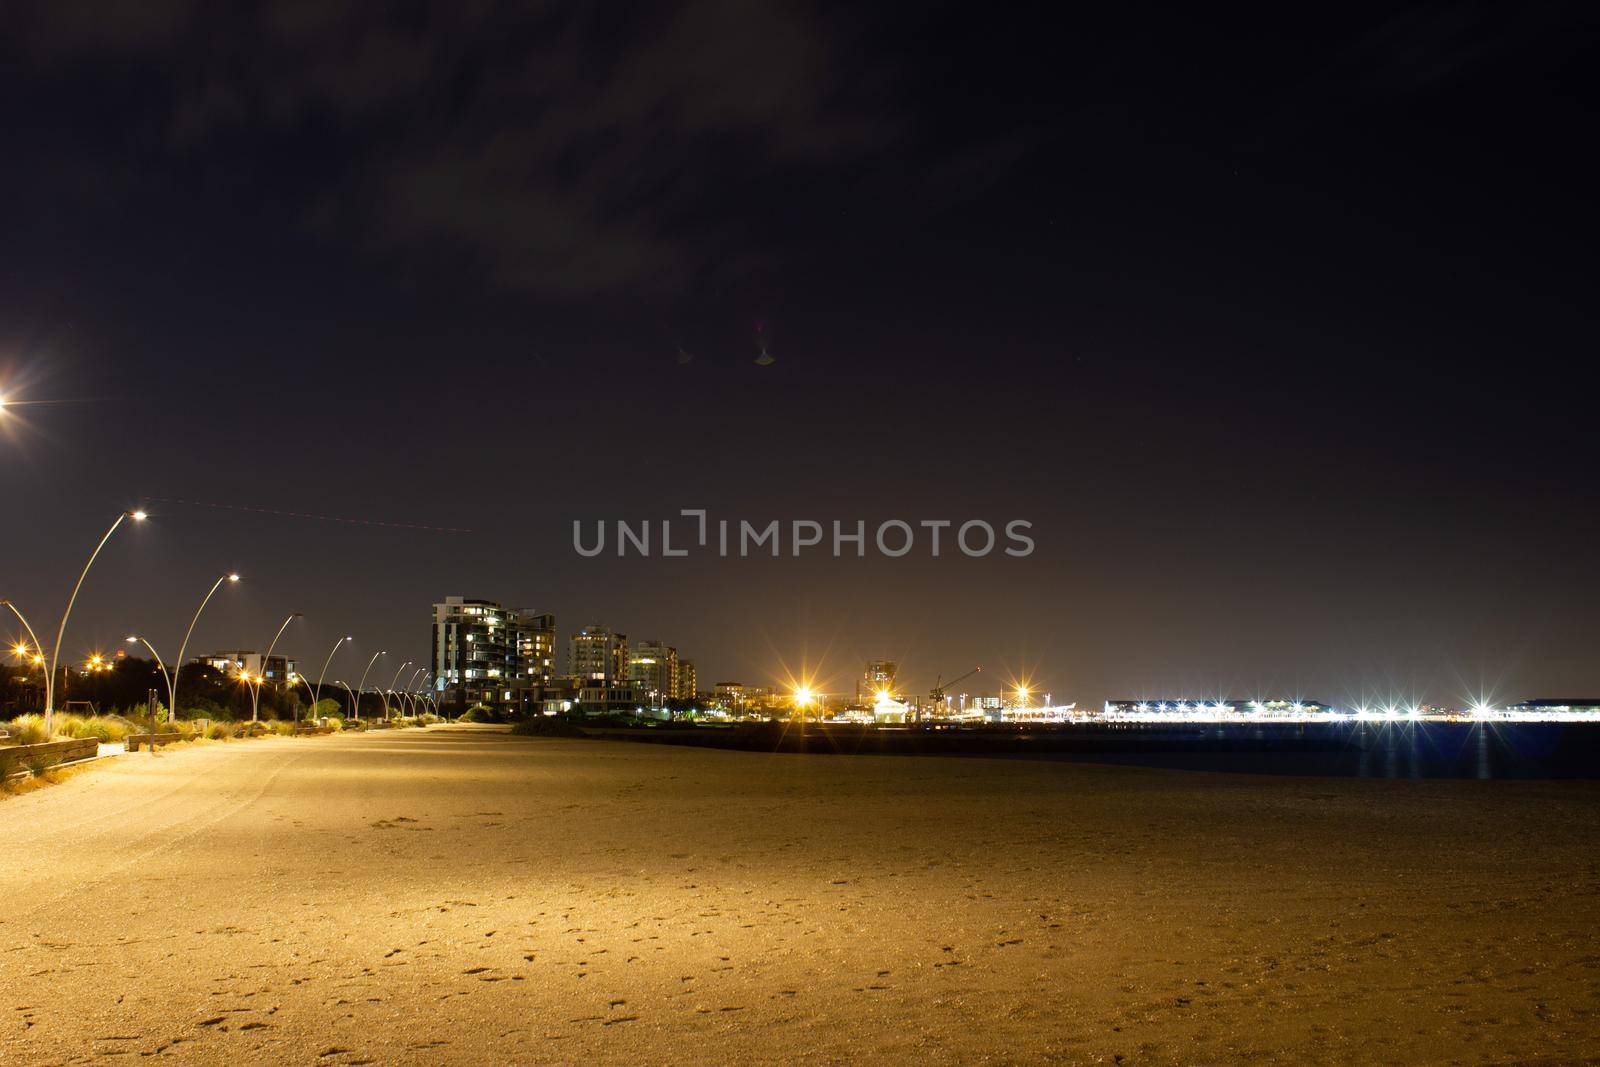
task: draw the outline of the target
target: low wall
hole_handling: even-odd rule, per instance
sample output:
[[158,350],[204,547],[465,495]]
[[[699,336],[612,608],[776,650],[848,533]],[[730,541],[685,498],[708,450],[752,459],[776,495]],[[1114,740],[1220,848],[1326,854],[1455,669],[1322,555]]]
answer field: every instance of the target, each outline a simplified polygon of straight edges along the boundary
[[[142,745],[151,744],[151,734],[147,732],[129,733],[126,738],[126,751],[131,752],[137,752]],[[158,745],[175,743],[184,740],[185,735],[175,732],[169,733],[158,733],[154,735],[154,744]]]
[[99,749],[99,739],[88,738],[0,748],[0,779],[18,776],[25,777],[37,767],[56,766],[97,758]]

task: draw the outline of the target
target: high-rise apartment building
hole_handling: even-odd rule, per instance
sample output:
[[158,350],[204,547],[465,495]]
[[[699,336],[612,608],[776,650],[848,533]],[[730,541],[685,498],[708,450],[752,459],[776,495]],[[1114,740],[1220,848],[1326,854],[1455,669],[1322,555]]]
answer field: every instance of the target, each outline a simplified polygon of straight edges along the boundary
[[659,641],[644,641],[633,647],[628,656],[629,680],[635,683],[643,696],[652,706],[659,707],[663,702],[676,698],[678,694],[680,664],[676,649]]
[[434,604],[432,670],[442,703],[466,708],[478,704],[519,710],[539,698],[541,688],[553,679],[555,624],[554,615],[508,609],[496,601],[448,596],[444,602]]
[[569,674],[582,683],[601,682],[609,684],[625,683],[629,678],[629,660],[626,634],[616,633],[606,626],[594,624],[577,631],[569,639]]
[[693,701],[698,699],[696,666],[693,660],[678,659],[677,699]]

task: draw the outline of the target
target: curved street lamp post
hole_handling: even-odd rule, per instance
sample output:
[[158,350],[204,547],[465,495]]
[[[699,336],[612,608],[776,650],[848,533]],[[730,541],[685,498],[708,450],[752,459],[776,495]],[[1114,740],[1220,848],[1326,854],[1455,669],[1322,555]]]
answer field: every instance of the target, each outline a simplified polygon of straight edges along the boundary
[[225,582],[236,583],[242,579],[238,573],[229,573],[219,577],[202,600],[190,622],[176,659],[170,670],[171,679],[170,694],[172,702],[169,708],[169,715],[175,720],[178,715],[175,695],[184,657],[191,636],[201,614],[217,590]]
[[267,651],[263,656],[260,671],[252,687],[252,722],[259,722],[259,700],[261,689],[265,679],[265,673],[269,666],[271,656],[277,642],[287,627],[294,619],[302,617],[302,613],[295,612],[286,618],[267,647]]
[[[167,685],[169,697],[169,706],[175,706],[175,681],[173,673],[168,669],[155,649],[147,639],[138,635],[131,635],[126,639],[128,643],[141,643],[148,649],[155,660]],[[152,756],[155,756],[155,734],[156,720],[153,706],[150,710],[150,725],[149,748]]]
[[47,736],[51,736],[55,691],[54,681],[59,659],[59,654],[68,620],[78,594],[90,568],[111,536],[126,519],[132,518],[136,521],[143,521],[147,516],[143,510],[122,512],[106,532],[89,557],[71,593],[59,626],[55,644],[50,653],[49,671],[46,677],[46,694],[44,724]]

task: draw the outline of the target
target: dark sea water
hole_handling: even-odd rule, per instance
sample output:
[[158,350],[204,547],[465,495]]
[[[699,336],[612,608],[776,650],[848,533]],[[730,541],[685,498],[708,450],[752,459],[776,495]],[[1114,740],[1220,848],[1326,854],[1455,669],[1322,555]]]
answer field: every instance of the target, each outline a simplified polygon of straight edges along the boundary
[[1113,724],[923,729],[807,725],[804,729],[776,724],[724,728],[688,727],[585,730],[593,735],[633,741],[837,756],[906,755],[1037,759],[1242,773],[1409,779],[1600,779],[1600,723],[1446,723],[1398,721],[1287,725]]
[[1600,778],[1600,724],[1547,723],[1485,724],[1369,722],[1283,727],[1214,726],[1164,737],[1158,732],[1127,745],[1049,753],[1048,758],[1200,770],[1289,775],[1316,775],[1401,779],[1445,778],[1492,779]]

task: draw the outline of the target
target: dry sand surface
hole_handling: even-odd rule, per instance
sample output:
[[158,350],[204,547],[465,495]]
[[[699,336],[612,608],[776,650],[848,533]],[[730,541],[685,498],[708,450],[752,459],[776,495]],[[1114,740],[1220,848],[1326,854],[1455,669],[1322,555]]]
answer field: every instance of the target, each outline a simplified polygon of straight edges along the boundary
[[1600,789],[1594,783],[1422,782],[1276,778],[980,759],[767,755],[609,742],[517,738],[485,728],[449,727],[402,733],[220,744],[118,758],[51,788],[0,802],[0,1063],[31,1064],[151,1055],[199,1063],[1233,1062],[1553,1062],[1600,1058]]

